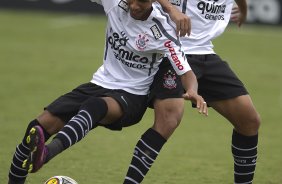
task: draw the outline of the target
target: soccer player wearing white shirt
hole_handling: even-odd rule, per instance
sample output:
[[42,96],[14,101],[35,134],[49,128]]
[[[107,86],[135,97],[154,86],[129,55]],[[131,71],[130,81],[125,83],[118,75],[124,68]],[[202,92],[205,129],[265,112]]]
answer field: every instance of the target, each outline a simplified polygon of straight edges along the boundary
[[[125,127],[138,123],[141,119],[147,107],[147,98],[150,86],[156,74],[164,56],[168,57],[171,65],[173,69],[180,77],[185,90],[184,98],[192,101],[197,104],[199,112],[207,115],[207,106],[202,97],[197,94],[197,80],[188,63],[183,52],[182,52],[180,43],[170,20],[157,3],[153,4],[153,0],[100,0],[94,1],[102,4],[108,17],[108,21],[106,33],[106,42],[104,56],[104,63],[93,75],[91,82],[79,86],[70,92],[60,97],[46,107],[42,114],[40,115],[28,125],[25,135],[21,144],[18,145],[12,162],[9,174],[9,184],[15,184],[24,183],[28,172],[32,173],[36,172],[46,163],[61,152],[79,141],[86,136],[88,132],[100,125],[113,130],[120,130]],[[53,134],[57,134],[50,144],[44,145],[47,139]]]
[[[232,137],[232,154],[234,158],[234,184],[252,184],[255,171],[257,155],[258,131],[260,124],[260,118],[245,87],[225,61],[224,61],[214,52],[213,47],[212,40],[221,35],[224,31],[230,19],[235,22],[240,26],[246,18],[247,12],[247,7],[246,0],[236,0],[238,7],[235,11],[232,11],[234,0],[170,0],[171,3],[191,19],[191,32],[189,36],[181,37],[181,39],[188,61],[198,80],[199,88],[199,94],[203,96],[209,106],[213,108],[230,122],[234,127]],[[151,92],[151,96],[156,96],[154,103],[155,110],[158,109],[158,113],[155,113],[155,122],[153,126],[163,137],[169,137],[173,132],[177,126],[177,120],[180,116],[176,100],[167,96],[164,98],[158,98],[162,92],[168,90],[155,85],[155,80]],[[124,184],[141,183],[147,172],[137,172],[135,165],[139,164],[133,156]],[[161,75],[156,81],[163,81]]]

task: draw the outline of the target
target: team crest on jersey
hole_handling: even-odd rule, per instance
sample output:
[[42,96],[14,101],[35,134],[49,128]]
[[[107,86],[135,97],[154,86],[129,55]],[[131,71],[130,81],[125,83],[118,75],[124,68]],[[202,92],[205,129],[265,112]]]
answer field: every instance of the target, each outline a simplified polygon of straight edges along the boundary
[[179,6],[181,5],[181,0],[169,0],[170,3],[174,5]]
[[148,35],[147,33],[140,33],[142,34],[138,34],[138,36],[135,41],[137,48],[142,51],[143,50],[146,48],[147,44],[148,40],[149,42]]
[[162,37],[161,31],[159,29],[157,25],[154,25],[150,28],[156,40],[157,40]]
[[118,6],[124,10],[124,11],[128,12],[129,8],[128,9],[128,4],[126,0],[121,0],[118,5]]
[[163,85],[165,88],[172,89],[177,87],[176,78],[176,74],[170,70],[168,72],[164,74],[164,78],[163,78],[164,80]]

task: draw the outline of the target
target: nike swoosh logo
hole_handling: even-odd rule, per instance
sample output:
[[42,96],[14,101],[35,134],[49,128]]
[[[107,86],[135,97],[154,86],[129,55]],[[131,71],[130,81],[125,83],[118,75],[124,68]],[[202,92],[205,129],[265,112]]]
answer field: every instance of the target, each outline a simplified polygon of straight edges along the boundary
[[124,97],[125,96],[121,96],[121,98],[126,104],[128,107],[128,104]]
[[151,165],[149,162],[148,163],[145,156],[142,156],[141,159],[142,160],[148,165]]

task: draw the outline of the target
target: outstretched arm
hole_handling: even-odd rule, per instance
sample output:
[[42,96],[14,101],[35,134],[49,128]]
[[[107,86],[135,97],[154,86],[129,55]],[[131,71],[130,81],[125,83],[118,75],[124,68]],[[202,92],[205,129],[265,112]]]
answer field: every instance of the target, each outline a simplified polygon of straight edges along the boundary
[[246,0],[235,0],[237,5],[236,7],[233,7],[230,20],[234,22],[240,27],[246,20],[247,14],[247,9],[248,9]]
[[199,113],[203,114],[207,116],[208,115],[208,111],[207,104],[201,96],[197,94],[198,87],[198,83],[195,75],[193,71],[191,70],[185,73],[186,74],[181,75],[181,79],[182,83],[183,86],[186,91],[184,95],[183,93],[183,97],[184,99],[192,101],[196,106],[199,112]]
[[190,18],[181,12],[175,7],[167,0],[157,0],[161,5],[165,11],[169,14],[171,19],[175,22],[176,26],[176,34],[180,36],[190,35],[191,31],[191,22]]

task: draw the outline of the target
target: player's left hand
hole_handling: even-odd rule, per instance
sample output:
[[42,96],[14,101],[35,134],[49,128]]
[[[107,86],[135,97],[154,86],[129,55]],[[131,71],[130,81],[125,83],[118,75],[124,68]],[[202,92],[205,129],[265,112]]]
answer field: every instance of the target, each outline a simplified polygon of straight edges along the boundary
[[237,6],[233,7],[232,10],[230,20],[238,25],[239,28],[246,20],[246,16],[248,15],[243,14]]
[[191,21],[189,17],[178,10],[177,8],[173,7],[170,11],[169,13],[170,17],[176,25],[176,34],[179,36],[185,36],[187,34],[189,36],[191,32]]
[[199,113],[204,115],[207,116],[208,116],[208,109],[207,104],[202,97],[203,96],[201,96],[196,93],[192,91],[188,91],[190,92],[187,92],[183,94],[183,98],[186,100],[190,100],[191,101],[195,104],[196,104],[196,108],[197,108]]

